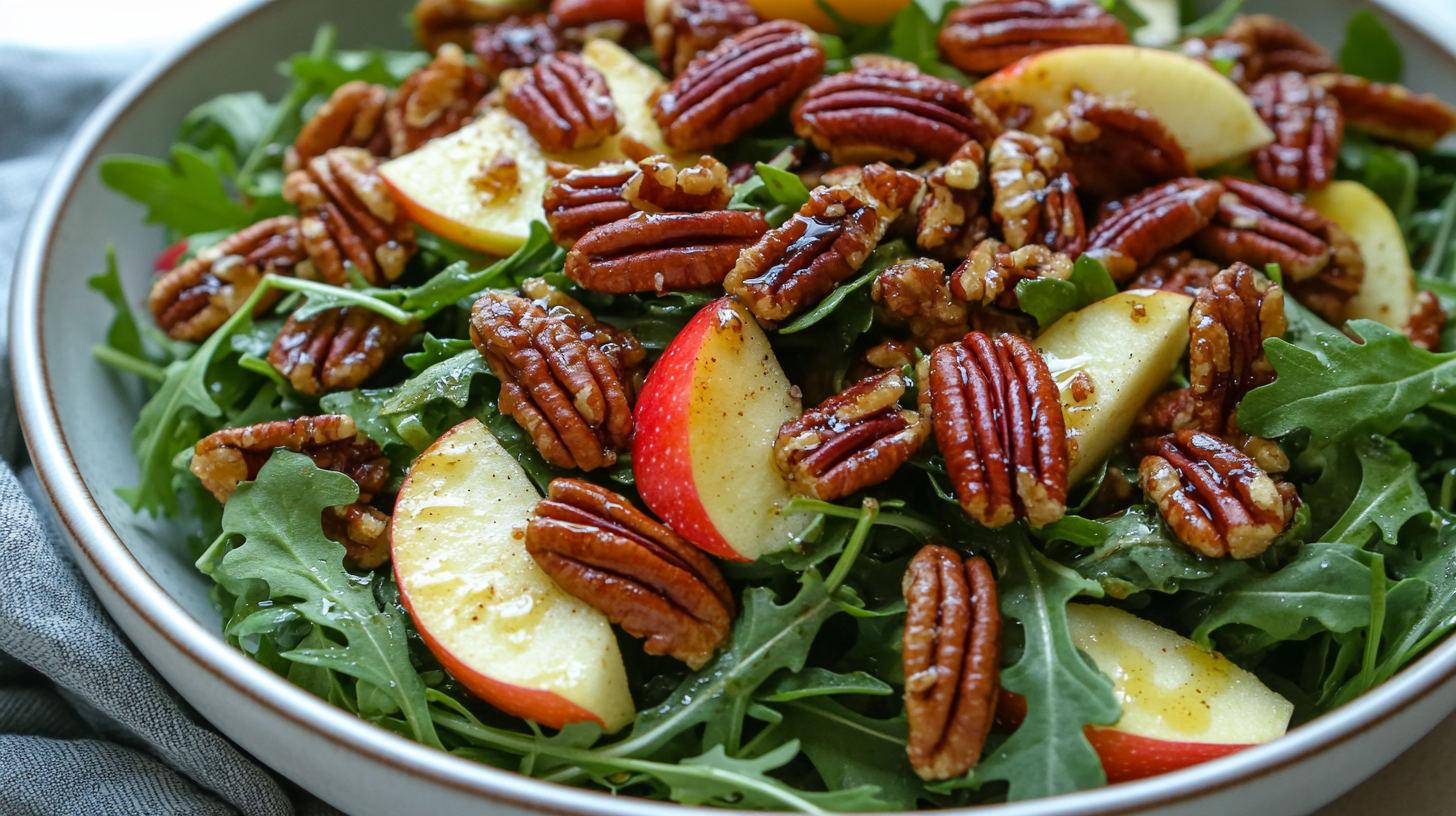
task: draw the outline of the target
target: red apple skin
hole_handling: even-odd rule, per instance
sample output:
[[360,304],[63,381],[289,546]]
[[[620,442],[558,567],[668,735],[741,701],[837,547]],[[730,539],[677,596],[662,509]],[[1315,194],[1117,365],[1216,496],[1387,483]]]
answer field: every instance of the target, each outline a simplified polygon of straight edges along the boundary
[[189,240],[182,239],[169,247],[157,256],[154,262],[154,268],[156,272],[163,273],[171,271],[177,266],[180,259],[186,252],[189,246]]

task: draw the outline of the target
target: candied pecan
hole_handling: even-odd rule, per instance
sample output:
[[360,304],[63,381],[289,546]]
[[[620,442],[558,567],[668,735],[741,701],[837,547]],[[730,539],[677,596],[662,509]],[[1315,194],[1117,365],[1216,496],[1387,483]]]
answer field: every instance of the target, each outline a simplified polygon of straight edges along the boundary
[[913,64],[864,63],[857,58],[854,70],[824,78],[809,88],[792,109],[791,117],[796,134],[828,153],[836,163],[861,164],[877,160],[909,162],[919,159],[946,161],[969,139],[988,143],[999,131],[999,123],[983,121],[973,107],[974,93],[952,81],[924,74]]
[[1275,141],[1256,150],[1253,155],[1254,169],[1262,182],[1288,192],[1324,188],[1333,177],[1343,135],[1343,119],[1339,102],[1321,86],[1312,83],[1305,75],[1293,71],[1266,75],[1250,87],[1249,95],[1257,112],[1275,133]]
[[384,86],[356,80],[341,85],[299,131],[299,135],[286,154],[285,171],[291,172],[302,167],[304,163],[335,147],[359,147],[378,157],[390,155],[390,136],[384,124],[384,114],[391,92]]
[[373,286],[397,280],[416,247],[413,229],[377,171],[377,160],[362,148],[341,147],[332,149],[285,177],[283,196],[300,211],[300,234],[311,263],[327,282],[341,286],[349,280],[344,265],[349,263]]
[[526,528],[525,548],[541,569],[566,591],[600,610],[632,636],[646,638],[643,647],[648,654],[671,655],[695,670],[701,668],[728,639],[735,611],[733,596],[717,567],[701,551],[679,538],[670,528],[649,518],[620,495],[581,479],[555,478]]
[[[194,257],[168,272],[152,285],[148,305],[157,325],[173,339],[200,343],[225,322],[251,296],[265,274],[291,275],[296,265],[305,259],[297,220],[289,216],[277,216],[254,224],[197,253]],[[279,289],[263,294],[253,312],[257,315],[272,306],[282,294]]]
[[898,371],[908,366],[914,367],[916,363],[916,356],[915,347],[909,344],[892,340],[886,340],[866,351],[863,357],[864,363],[874,369],[893,369]]
[[1264,340],[1270,337],[1282,337],[1286,327],[1282,290],[1244,264],[1238,263],[1215,275],[1210,284],[1197,295],[1190,316],[1189,380],[1192,388],[1195,427],[1220,435],[1236,432],[1235,409],[1248,391],[1274,381],[1275,374],[1264,353]]
[[1023,338],[1009,334],[993,339],[974,331],[959,342],[938,346],[929,357],[929,398],[936,437],[961,506],[972,519],[988,527],[1001,527],[1020,517],[1039,527],[1057,520],[1065,513],[1069,455],[1059,390],[1042,356]]
[[533,137],[547,152],[563,152],[596,146],[622,127],[604,75],[575,54],[563,51],[543,58],[528,68],[507,71],[501,78],[501,86],[505,93],[505,108],[525,124]]
[[327,309],[301,320],[291,315],[269,349],[268,362],[299,391],[316,396],[324,393],[355,388],[376,371],[386,359],[400,349],[420,328],[417,320],[402,324],[362,307]]
[[1246,82],[1254,82],[1269,74],[1288,72],[1311,74],[1338,70],[1337,66],[1323,47],[1285,20],[1266,14],[1237,16],[1222,35],[1222,39],[1239,45],[1242,49],[1237,58],[1242,69],[1240,78]]
[[1276,540],[1293,515],[1299,499],[1290,484],[1275,481],[1253,459],[1214,434],[1185,429],[1156,441],[1156,454],[1145,457],[1139,466],[1139,482],[1149,498],[1155,502],[1168,524],[1181,541],[1205,556],[1243,559],[1257,556]]
[[745,0],[648,0],[645,10],[653,44],[662,71],[669,77],[675,77],[683,73],[694,58],[718,45],[724,39],[762,22],[757,12]]
[[978,75],[988,74],[1030,55],[1061,47],[1090,44],[1126,44],[1130,42],[1125,25],[1096,3],[1071,0],[992,0],[960,7],[950,12],[938,38],[939,50],[944,60],[968,73]]
[[908,322],[911,335],[919,347],[928,350],[942,343],[956,341],[968,331],[966,304],[954,298],[943,264],[930,259],[916,258],[894,263],[876,276],[871,287],[872,299],[891,317]]
[[732,188],[728,181],[728,168],[712,156],[702,156],[695,165],[679,170],[666,156],[656,155],[639,162],[637,171],[628,181],[623,190],[623,198],[636,209],[646,212],[700,212],[725,209],[732,196]]
[[768,231],[757,243],[743,250],[724,282],[725,289],[741,298],[759,320],[771,326],[820,300],[842,281],[856,272],[883,236],[887,228],[911,202],[920,185],[919,179],[879,163],[864,168],[860,179],[851,185],[817,188],[811,192],[809,201],[781,227]]
[[632,430],[631,409],[636,371],[646,354],[633,336],[593,320],[584,310],[546,307],[525,298],[492,291],[476,301],[472,310],[471,339],[501,381],[500,412],[514,418],[529,434],[544,458],[555,466],[588,470],[611,465],[628,443]]
[[1164,392],[1153,398],[1139,413],[1134,422],[1132,437],[1146,440],[1150,446],[1146,452],[1151,454],[1153,445],[1157,445],[1157,438],[1177,431],[1197,428],[1194,416],[1194,391],[1191,387]]
[[478,0],[419,0],[413,11],[414,25],[417,42],[429,53],[433,53],[447,41],[462,47],[469,47],[475,28],[480,25],[496,22],[510,15],[518,6],[506,3],[500,4],[483,3]]
[[1086,235],[1081,207],[1075,195],[1075,179],[1066,172],[1066,161],[1059,142],[1018,131],[1009,131],[996,137],[990,148],[988,162],[993,201],[992,217],[1001,227],[1007,244],[1013,249],[1019,249],[1027,244],[1038,243],[1075,257],[1083,251]]
[[1139,271],[1137,278],[1129,285],[1128,289],[1154,289],[1196,295],[1220,270],[1218,265],[1210,261],[1193,257],[1191,251],[1162,252]]
[[738,260],[739,253],[763,236],[769,228],[761,213],[720,210],[700,213],[636,213],[626,218],[596,227],[576,241],[566,258],[564,273],[586,289],[613,294],[650,291],[659,293],[720,285]]
[[[1226,191],[1219,197],[1218,208],[1209,226],[1195,236],[1194,244],[1202,252],[1217,261],[1227,264],[1242,262],[1261,269],[1267,264],[1277,263],[1291,282],[1306,280],[1324,270],[1335,257],[1335,246],[1343,233],[1334,223],[1320,215],[1297,198],[1274,188],[1241,179],[1226,177],[1221,180]],[[1355,261],[1364,270],[1358,257],[1340,259],[1347,265]]]
[[1103,199],[1120,198],[1172,179],[1194,175],[1194,170],[1180,144],[1160,121],[1128,100],[1103,97],[1074,91],[1072,104],[1048,117],[1045,126],[1047,134],[1059,140],[1082,191]]
[[548,188],[543,197],[543,208],[555,242],[564,248],[569,248],[592,228],[625,218],[634,212],[634,208],[624,197],[625,184],[637,173],[637,165],[630,163],[607,163],[593,168],[573,170]]
[[354,480],[361,490],[360,500],[366,502],[386,487],[389,474],[389,463],[376,443],[359,435],[353,418],[347,415],[322,415],[270,422],[218,431],[199,441],[194,448],[190,469],[219,501],[225,503],[241,482],[253,480],[274,449],[281,447],[309,455],[318,467],[346,474]]
[[520,176],[519,167],[513,156],[506,152],[499,152],[487,163],[482,163],[476,172],[467,179],[480,195],[481,203],[487,206],[496,201],[507,201],[516,195],[519,188]]
[[910,561],[902,586],[907,607],[903,645],[905,701],[909,723],[907,751],[913,770],[925,780],[946,779],[964,776],[977,762],[994,720],[1000,689],[1001,622],[995,578],[987,561],[977,556],[964,561],[953,549],[932,544],[921,549]]
[[321,517],[322,531],[325,537],[345,547],[345,563],[357,569],[372,570],[388,562],[390,558],[390,516],[372,506],[356,502],[356,504],[326,508]]
[[708,52],[700,55],[654,100],[653,113],[667,144],[678,151],[703,150],[727,143],[770,118],[777,111],[788,104],[817,78],[826,60],[817,35],[805,25],[787,20],[777,20],[750,27],[725,39]]
[[587,26],[594,23],[613,22],[640,25],[645,22],[644,0],[552,0],[549,13],[563,26],[578,27]]
[[1014,250],[997,240],[988,238],[977,245],[951,276],[951,288],[955,295],[962,300],[983,305],[997,305],[1010,310],[1017,307],[1016,286],[1020,281],[1044,278],[1069,279],[1073,269],[1072,258],[1041,245],[1033,244]]
[[1369,132],[1379,137],[1396,141],[1419,148],[1430,148],[1445,135],[1456,128],[1456,110],[1432,94],[1415,94],[1399,84],[1378,83],[1353,75],[1329,73],[1315,76],[1311,80],[1338,100],[1341,113],[1348,126]]
[[1418,295],[1415,308],[1402,328],[1402,332],[1409,338],[1414,346],[1429,351],[1439,351],[1441,335],[1447,321],[1447,317],[1437,296],[1429,290],[1421,290]]
[[553,24],[552,19],[543,14],[513,15],[499,22],[478,27],[474,30],[471,46],[483,70],[491,77],[498,77],[508,69],[532,66],[541,59],[564,49],[565,44]]
[[434,61],[409,75],[391,96],[385,114],[385,122],[391,146],[390,154],[396,157],[415,150],[429,140],[453,133],[471,120],[487,86],[487,78],[467,63],[460,47],[451,42],[440,46]]
[[926,175],[924,192],[916,214],[916,244],[922,249],[945,259],[964,258],[978,242],[986,237],[990,221],[980,212],[984,189],[982,182],[984,176],[985,152],[980,143],[970,139],[959,148],[946,165],[936,168]]
[[1216,211],[1223,188],[1219,183],[1194,178],[1181,178],[1158,186],[1104,206],[1098,222],[1088,236],[1086,252],[1103,263],[1115,281],[1125,281],[1155,257],[1203,229]]

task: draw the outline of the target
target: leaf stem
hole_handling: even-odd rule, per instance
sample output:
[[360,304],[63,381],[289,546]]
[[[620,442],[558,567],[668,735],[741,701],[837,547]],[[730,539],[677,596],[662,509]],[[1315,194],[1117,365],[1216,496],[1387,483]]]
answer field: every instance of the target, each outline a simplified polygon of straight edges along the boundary
[[[295,79],[289,91],[280,102],[258,141],[250,152],[238,174],[237,186],[245,195],[255,193],[252,182],[262,163],[269,155],[269,150],[278,138],[290,118],[294,116],[314,93],[313,83]],[[331,24],[324,24],[316,31],[309,56],[316,61],[326,59],[333,52],[337,32]]]
[[864,499],[857,524],[841,556],[825,581],[827,591],[833,595],[847,577],[862,550],[871,528],[879,515],[879,505],[874,499],[868,497]]
[[1384,555],[1372,554],[1371,572],[1370,613],[1370,622],[1366,637],[1365,653],[1361,674],[1361,684],[1363,689],[1367,690],[1373,686],[1386,612],[1386,588],[1387,581],[1384,564]]
[[94,358],[100,362],[119,370],[138,375],[149,381],[160,384],[167,378],[163,369],[148,361],[136,357],[108,346],[98,344],[93,346],[92,350]]
[[[924,542],[929,541],[940,536],[942,530],[934,524],[913,514],[881,510],[877,515],[874,523],[903,530]],[[837,518],[860,519],[864,511],[814,499],[794,498],[787,503],[783,513],[816,513]]]
[[389,318],[397,323],[404,324],[416,318],[416,313],[406,310],[380,299],[352,289],[291,277],[278,277],[270,276],[274,288],[330,297],[338,301],[368,309]]

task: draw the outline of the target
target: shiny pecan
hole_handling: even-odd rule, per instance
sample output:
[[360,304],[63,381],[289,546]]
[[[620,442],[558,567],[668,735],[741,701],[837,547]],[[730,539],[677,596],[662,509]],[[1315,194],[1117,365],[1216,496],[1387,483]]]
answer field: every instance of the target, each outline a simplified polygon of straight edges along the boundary
[[1161,253],[1197,233],[1207,225],[1217,209],[1223,188],[1219,183],[1193,178],[1181,178],[1158,186],[1104,206],[1097,223],[1088,236],[1086,252],[1102,262],[1115,281],[1125,281]]
[[744,249],[754,244],[769,228],[761,213],[722,210],[700,213],[640,213],[594,228],[576,242],[566,257],[564,273],[586,289],[613,294],[650,291],[659,293],[721,285]]
[[1132,435],[1135,439],[1141,439],[1148,443],[1144,453],[1152,453],[1160,437],[1178,431],[1197,428],[1194,416],[1194,388],[1188,387],[1165,392],[1156,396],[1144,406],[1135,419]]
[[619,22],[631,25],[642,25],[645,21],[644,0],[551,0],[550,13],[562,26],[579,27],[588,26],[595,23]]
[[781,227],[769,231],[756,243],[743,251],[724,282],[724,288],[744,301],[758,319],[771,326],[819,301],[841,282],[857,271],[883,236],[887,228],[911,202],[920,185],[919,179],[879,163],[864,168],[858,181],[850,185],[817,188],[811,192],[809,201]]
[[1046,133],[1060,141],[1081,191],[1102,199],[1120,198],[1172,179],[1194,175],[1194,170],[1180,144],[1160,121],[1128,100],[1097,96],[1074,91],[1072,104],[1048,117],[1045,126]]
[[1006,243],[1014,250],[1036,242],[1075,257],[1084,250],[1086,235],[1082,211],[1075,193],[1075,180],[1066,170],[1068,165],[1059,142],[1018,131],[1009,131],[996,137],[990,148],[988,162],[990,181],[993,196],[992,219],[1001,226]]
[[385,122],[391,145],[390,154],[396,157],[415,150],[429,140],[453,133],[473,119],[476,106],[486,92],[487,80],[483,74],[468,64],[460,47],[451,43],[440,46],[434,61],[409,75],[391,96],[385,114]]
[[876,276],[871,287],[872,298],[890,317],[908,322],[910,333],[919,347],[927,351],[942,343],[956,341],[968,331],[966,303],[954,298],[944,265],[931,259],[915,258],[893,264]]
[[1323,188],[1332,179],[1343,136],[1343,118],[1339,103],[1334,96],[1302,74],[1293,71],[1264,76],[1250,87],[1249,96],[1260,116],[1275,133],[1275,141],[1258,149],[1253,154],[1254,169],[1262,182],[1288,192]]
[[376,157],[387,157],[390,153],[391,143],[388,131],[384,124],[385,111],[391,92],[384,86],[356,80],[342,84],[302,127],[296,140],[287,153],[284,170],[291,172],[300,168],[307,162],[333,148],[342,146],[363,148]]
[[1277,263],[1291,282],[1309,279],[1326,268],[1334,258],[1336,244],[1346,245],[1339,238],[1343,233],[1338,227],[1293,196],[1268,186],[1236,178],[1226,177],[1221,180],[1225,189],[1211,224],[1195,236],[1193,244],[1208,257],[1225,264],[1243,262],[1260,269],[1271,263]]
[[642,648],[649,654],[670,655],[695,670],[701,668],[728,639],[735,611],[734,598],[718,569],[706,555],[631,505],[626,498],[581,479],[557,478],[549,485],[548,494],[526,525],[525,548],[534,560],[563,589],[598,609],[634,637],[646,638]]
[[667,144],[677,150],[704,150],[727,143],[767,120],[801,93],[818,77],[826,59],[817,35],[805,25],[787,20],[777,20],[753,26],[725,39],[709,51],[698,56],[655,100],[652,111]]
[[499,4],[483,3],[478,0],[418,0],[413,11],[414,27],[417,41],[428,53],[434,53],[441,45],[450,42],[463,48],[470,46],[474,30],[481,25],[499,21],[512,14],[518,6],[511,4]]
[[625,185],[639,171],[635,163],[605,163],[593,168],[572,170],[548,188],[543,197],[543,208],[555,242],[567,249],[593,228],[626,218],[634,212],[634,208],[624,197]]
[[475,172],[467,178],[470,184],[479,194],[481,203],[487,206],[498,201],[507,201],[514,197],[519,190],[520,178],[520,168],[512,155],[506,152],[500,152],[493,156],[490,161],[480,164]]
[[351,264],[371,285],[382,285],[398,278],[416,247],[413,229],[378,173],[376,159],[362,148],[333,148],[285,177],[283,197],[299,209],[301,240],[315,269],[328,282],[340,286],[348,282],[345,264]]
[[1447,317],[1438,297],[1430,290],[1421,290],[1418,295],[1415,308],[1403,327],[1402,331],[1416,347],[1429,351],[1439,351],[1441,335],[1447,321]]
[[547,462],[561,467],[591,470],[616,463],[617,452],[626,449],[632,430],[631,411],[636,371],[646,355],[633,336],[596,321],[584,310],[545,306],[522,297],[492,291],[479,299],[472,308],[471,339],[501,381],[500,412],[512,417],[526,430]]
[[[151,289],[148,305],[157,325],[173,339],[200,343],[225,322],[251,295],[265,274],[293,275],[294,268],[306,258],[297,220],[289,216],[277,216],[254,224],[201,251],[157,280]],[[254,311],[258,315],[274,304],[282,294],[279,289],[262,295]]]
[[362,307],[348,307],[324,310],[301,320],[291,315],[275,339],[269,351],[268,362],[299,391],[315,396],[330,392],[355,388],[376,371],[386,359],[400,349],[420,328],[417,320],[402,324]]
[[1193,295],[1208,285],[1209,281],[1220,271],[1218,264],[1194,256],[1187,250],[1161,253],[1143,267],[1128,288],[1161,290]]
[[899,404],[907,389],[900,370],[891,370],[856,383],[781,426],[774,445],[777,467],[788,479],[790,491],[829,502],[885,480],[919,450],[930,432],[930,423],[915,411],[902,409]]
[[1269,74],[1294,72],[1305,75],[1338,70],[1336,63],[1322,46],[1285,20],[1266,14],[1236,16],[1222,36],[1223,40],[1237,44],[1242,48],[1236,58],[1241,68],[1241,81],[1254,82]]
[[985,558],[973,557],[963,562],[955,551],[935,544],[922,548],[911,560],[902,583],[907,608],[902,650],[905,681],[905,701],[909,723],[907,751],[913,770],[925,780],[961,778],[977,763],[992,725],[1000,691],[1001,622],[995,578]]
[[1039,244],[1033,244],[1014,250],[1002,242],[988,238],[977,245],[951,276],[951,288],[955,295],[962,300],[989,306],[994,304],[1007,309],[1017,308],[1016,287],[1020,281],[1047,278],[1066,280],[1072,275],[1073,263],[1071,258]]
[[855,69],[819,80],[794,105],[791,117],[796,134],[828,153],[833,161],[845,164],[861,164],[879,160],[905,162],[928,159],[945,162],[969,139],[988,143],[1000,128],[983,104],[980,116],[973,106],[974,92],[948,80],[924,74],[912,63],[863,62],[857,58]]
[[628,180],[623,190],[623,198],[636,209],[646,212],[700,212],[725,209],[732,196],[732,188],[728,180],[728,167],[712,156],[703,156],[695,164],[683,169],[677,168],[666,156],[656,155],[638,162],[638,171]]
[[1059,390],[1042,356],[1023,338],[1009,334],[993,339],[973,331],[960,342],[938,346],[929,357],[929,399],[936,438],[961,506],[972,519],[988,527],[1001,527],[1020,517],[1039,527],[1057,520],[1065,513],[1069,454]]
[[355,569],[372,570],[388,562],[390,558],[390,515],[367,504],[355,504],[326,508],[321,516],[322,532],[329,539],[345,547],[345,563]]
[[604,76],[576,54],[564,51],[542,58],[530,67],[509,71],[501,76],[501,86],[505,93],[505,108],[525,124],[533,137],[547,152],[562,152],[594,147],[621,128],[619,117]]
[[1445,135],[1456,128],[1456,110],[1434,95],[1413,93],[1401,85],[1373,82],[1362,77],[1331,73],[1314,76],[1312,80],[1337,100],[1347,126],[1419,148],[1430,148]]
[[471,47],[485,73],[492,77],[498,77],[509,69],[530,67],[546,56],[565,49],[565,43],[556,28],[552,19],[543,14],[514,15],[495,23],[478,27],[474,30]]
[[1071,0],[990,0],[961,7],[950,12],[937,40],[943,60],[972,75],[989,74],[1029,55],[1067,46],[1094,44],[1125,44],[1130,42],[1125,25],[1096,3]]
[[694,58],[716,46],[724,39],[762,22],[757,12],[745,0],[647,0],[645,12],[653,44],[662,71],[669,77],[675,77],[683,73]]
[[1197,295],[1190,316],[1189,379],[1193,395],[1193,419],[1197,428],[1220,435],[1237,433],[1234,411],[1248,391],[1274,381],[1275,373],[1264,353],[1264,341],[1270,337],[1282,337],[1286,327],[1282,289],[1246,265],[1238,263],[1214,276],[1210,284]]
[[980,143],[972,140],[964,143],[944,166],[936,168],[926,175],[924,192],[916,214],[916,244],[923,250],[945,260],[964,258],[987,234],[990,222],[981,212],[981,202],[986,188],[983,184],[985,159],[985,152]]
[[1291,484],[1276,481],[1250,457],[1214,434],[1186,429],[1156,441],[1156,454],[1145,457],[1139,467],[1139,483],[1181,541],[1205,556],[1243,559],[1258,556],[1274,542],[1292,517],[1299,501]]

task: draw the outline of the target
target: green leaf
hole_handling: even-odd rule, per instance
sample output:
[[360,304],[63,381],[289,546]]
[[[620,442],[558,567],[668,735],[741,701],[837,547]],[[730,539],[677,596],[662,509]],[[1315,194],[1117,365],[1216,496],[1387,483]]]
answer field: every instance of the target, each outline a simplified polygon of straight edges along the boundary
[[1351,16],[1347,24],[1345,41],[1340,51],[1340,62],[1344,72],[1379,82],[1396,83],[1402,79],[1404,63],[1402,50],[1390,32],[1372,11],[1362,9]]
[[472,272],[464,261],[456,262],[419,286],[402,290],[400,305],[423,319],[435,314],[444,308],[496,286],[514,288],[526,279],[561,271],[566,255],[551,239],[548,227],[540,220],[531,223],[527,240],[514,254],[482,270]]
[[101,161],[100,176],[108,187],[148,207],[147,222],[161,224],[184,235],[223,229],[238,229],[250,223],[249,211],[229,198],[217,169],[200,150],[186,144],[175,144],[172,149],[173,163],[147,157],[126,155],[108,156]]
[[320,518],[325,508],[353,503],[358,497],[358,487],[348,475],[319,469],[306,455],[279,449],[265,463],[254,482],[244,482],[230,498],[224,510],[223,527],[227,534],[243,536],[244,542],[224,557],[212,576],[228,591],[241,595],[253,581],[266,581],[271,599],[297,599],[292,608],[312,622],[341,635],[346,643],[317,648],[298,648],[281,655],[290,660],[343,673],[370,684],[407,718],[415,740],[439,748],[440,744],[429,715],[423,683],[410,661],[407,626],[401,612],[393,605],[379,606],[369,580],[356,578],[343,569],[344,548],[323,535]]
[[1395,574],[1402,579],[1424,581],[1429,588],[1426,598],[1416,615],[1406,623],[1387,630],[1391,645],[1372,679],[1377,684],[1389,678],[1456,627],[1456,545],[1456,517],[1442,509],[1433,514],[1433,524],[1424,529],[1413,545],[1387,551],[1386,558]]
[[893,693],[892,687],[878,678],[863,672],[851,672],[847,674],[840,674],[821,668],[813,667],[797,672],[783,672],[765,684],[758,699],[768,702],[785,702],[810,697],[849,693],[875,695],[889,695]]
[[1418,477],[1418,470],[1409,453],[1392,441],[1376,436],[1357,440],[1354,449],[1359,460],[1362,474],[1359,490],[1346,511],[1321,537],[1322,541],[1363,546],[1378,532],[1387,543],[1395,543],[1403,523],[1418,515],[1428,513],[1431,509]]
[[1130,33],[1147,25],[1149,21],[1125,0],[1099,0],[1099,4],[1106,10],[1125,25]]
[[1076,261],[1070,278],[1066,280],[1047,278],[1020,281],[1016,288],[1018,308],[1036,318],[1040,326],[1046,327],[1064,315],[1116,294],[1117,288],[1102,263],[1089,255],[1082,255]]
[[1419,271],[1421,277],[1449,282],[1456,281],[1456,185],[1453,186],[1443,202],[1440,211],[1440,218],[1432,240],[1429,255]]
[[445,399],[459,407],[464,407],[469,399],[471,382],[476,375],[491,375],[491,370],[482,355],[472,347],[442,362],[436,364],[401,384],[392,396],[381,407],[382,413],[391,415],[417,411],[427,403],[437,399]]
[[468,350],[473,349],[473,345],[469,339],[446,338],[442,340],[427,331],[423,338],[423,346],[421,351],[403,355],[402,360],[411,371],[418,374],[436,364],[450,359]]
[[1104,530],[1105,540],[1089,554],[1070,564],[1079,574],[1100,584],[1107,594],[1115,598],[1125,598],[1136,592],[1149,591],[1172,594],[1178,592],[1186,582],[1210,578],[1227,560],[1207,558],[1196,553],[1168,533],[1155,508],[1144,505],[1136,505],[1119,515],[1096,521]]
[[942,21],[949,8],[959,5],[958,0],[914,0],[914,4],[918,6],[927,18],[938,26]]
[[295,54],[284,66],[284,70],[293,77],[316,87],[317,93],[328,95],[347,82],[357,80],[394,87],[416,70],[430,62],[430,55],[422,51],[394,51],[379,49],[344,51],[323,55],[304,53]]
[[107,299],[116,312],[106,334],[106,346],[140,360],[147,360],[148,356],[120,281],[114,246],[108,244],[106,252],[106,272],[87,279],[87,286]]
[[1417,203],[1420,168],[1415,156],[1407,150],[1378,143],[1365,134],[1350,132],[1341,147],[1339,157],[1339,177],[1352,179],[1363,184],[1377,194],[1390,208],[1403,228],[1408,224]]
[[813,698],[798,700],[777,706],[786,715],[775,736],[796,740],[832,791],[871,786],[878,788],[879,809],[914,810],[923,793],[923,785],[910,766],[905,750],[909,727],[904,712],[889,720],[871,718],[853,711],[830,699]]
[[1207,15],[1182,26],[1182,37],[1205,37],[1218,35],[1227,29],[1232,20],[1241,11],[1244,0],[1225,0],[1220,5]]
[[237,93],[222,94],[195,107],[184,119],[178,135],[178,141],[186,142],[204,152],[220,147],[228,151],[238,160],[244,160],[265,138],[268,126],[276,112],[276,106],[270,103],[259,92],[250,91]]
[[795,213],[809,201],[809,191],[798,175],[763,162],[756,162],[755,171],[759,178],[763,180],[765,190],[772,200],[787,207]]
[[896,262],[910,256],[910,251],[903,241],[897,240],[883,244],[876,248],[866,260],[858,277],[842,284],[812,310],[794,319],[779,329],[779,334],[793,334],[804,330],[822,321],[837,309],[851,295],[869,285],[879,272]]

